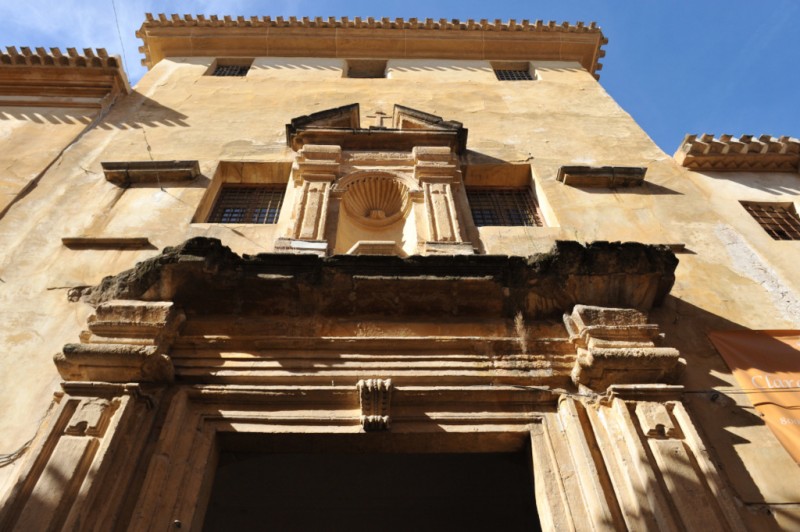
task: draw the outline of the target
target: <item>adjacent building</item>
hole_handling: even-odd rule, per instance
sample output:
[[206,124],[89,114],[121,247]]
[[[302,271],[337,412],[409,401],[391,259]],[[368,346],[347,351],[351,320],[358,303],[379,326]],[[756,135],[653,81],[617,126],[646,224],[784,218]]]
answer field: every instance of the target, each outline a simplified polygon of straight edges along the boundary
[[[763,420],[711,341],[717,332],[779,331],[791,362],[798,338],[800,142],[785,137],[687,137],[674,158],[663,153],[598,83],[606,38],[595,24],[404,19],[147,16],[139,32],[148,73],[130,90],[117,59],[102,52],[8,50],[0,59],[0,179],[5,197],[0,216],[0,346],[0,530],[298,529],[460,527],[559,530],[789,530],[800,525],[800,468]],[[788,397],[797,388],[781,373]]]

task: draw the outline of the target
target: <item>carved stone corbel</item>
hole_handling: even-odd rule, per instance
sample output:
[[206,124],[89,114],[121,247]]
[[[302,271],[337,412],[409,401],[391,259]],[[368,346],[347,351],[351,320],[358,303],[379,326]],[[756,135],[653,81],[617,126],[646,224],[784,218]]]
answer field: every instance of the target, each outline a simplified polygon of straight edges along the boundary
[[575,305],[572,314],[564,315],[564,322],[571,341],[577,348],[577,358],[572,371],[573,383],[601,391],[613,384],[653,383],[672,380],[682,368],[683,362],[676,349],[656,346],[654,341],[660,336],[658,325],[648,324],[646,314],[634,309],[609,308],[581,305]]
[[392,383],[391,379],[367,379],[365,380],[359,380],[357,384],[361,411],[360,421],[363,428],[366,432],[388,430],[390,423],[390,409],[391,403]]
[[131,300],[112,300],[99,305],[87,323],[89,329],[81,334],[81,343],[69,343],[64,346],[62,352],[55,355],[54,360],[60,374],[66,381],[143,382],[171,382],[174,377],[174,370],[167,352],[185,318],[183,312],[175,307],[172,302],[150,302]]

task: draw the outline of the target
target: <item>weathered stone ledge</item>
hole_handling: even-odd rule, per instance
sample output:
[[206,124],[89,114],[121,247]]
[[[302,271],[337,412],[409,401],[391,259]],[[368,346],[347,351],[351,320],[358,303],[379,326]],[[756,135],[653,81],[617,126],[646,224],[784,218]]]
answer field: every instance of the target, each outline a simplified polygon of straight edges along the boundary
[[527,257],[479,255],[436,255],[407,257],[338,255],[329,257],[301,254],[263,254],[239,257],[216,239],[198,237],[187,241],[114,276],[106,277],[99,285],[71,295],[93,305],[115,299],[175,302],[189,314],[223,313],[261,315],[331,315],[442,316],[487,315],[513,317],[518,312],[529,318],[555,317],[581,304],[646,310],[662,301],[673,285],[677,258],[667,247],[634,243],[595,242],[584,246],[576,242],[557,241],[550,252]]

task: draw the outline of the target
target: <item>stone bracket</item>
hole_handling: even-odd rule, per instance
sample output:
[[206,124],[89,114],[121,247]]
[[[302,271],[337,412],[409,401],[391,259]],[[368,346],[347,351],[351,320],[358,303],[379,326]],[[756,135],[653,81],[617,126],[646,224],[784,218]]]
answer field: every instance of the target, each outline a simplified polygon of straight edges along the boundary
[[641,186],[644,181],[647,168],[643,167],[617,167],[607,166],[603,167],[581,166],[562,166],[557,173],[557,180],[567,185],[575,187],[584,187],[603,188],[622,187]]
[[573,383],[597,390],[602,390],[613,384],[626,384],[649,383],[673,380],[685,364],[676,349],[656,346],[654,341],[660,337],[658,326],[646,323],[647,318],[645,314],[635,309],[609,308],[581,305],[575,305],[572,314],[564,314],[564,322],[571,341],[577,348],[577,358],[572,371]]
[[81,343],[67,343],[60,354],[55,355],[54,360],[60,374],[67,381],[140,382],[171,382],[174,377],[174,370],[167,352],[185,319],[183,312],[176,308],[172,302],[149,302],[130,300],[112,300],[99,305],[93,315],[87,320],[88,329],[81,334]]
[[390,411],[392,390],[393,388],[391,379],[367,379],[365,380],[359,380],[357,384],[361,411],[360,421],[364,431],[369,432],[388,430],[390,423]]

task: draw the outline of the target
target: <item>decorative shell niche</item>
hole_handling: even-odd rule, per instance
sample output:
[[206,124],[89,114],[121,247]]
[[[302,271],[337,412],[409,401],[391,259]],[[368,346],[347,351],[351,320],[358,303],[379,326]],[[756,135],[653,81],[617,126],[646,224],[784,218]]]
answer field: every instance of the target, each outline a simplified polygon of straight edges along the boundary
[[368,174],[343,181],[340,187],[341,199],[335,253],[368,254],[392,254],[405,255],[413,252],[417,246],[416,232],[409,188],[402,180],[392,175]]

